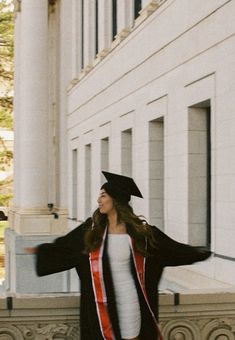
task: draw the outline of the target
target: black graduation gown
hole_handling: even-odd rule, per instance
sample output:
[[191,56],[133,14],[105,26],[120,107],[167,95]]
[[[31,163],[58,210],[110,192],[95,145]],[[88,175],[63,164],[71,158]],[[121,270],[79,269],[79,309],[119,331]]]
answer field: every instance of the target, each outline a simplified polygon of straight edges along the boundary
[[[99,340],[104,339],[101,332],[98,319],[93,289],[90,269],[89,256],[84,253],[84,236],[86,231],[90,224],[91,219],[88,220],[66,235],[58,238],[52,243],[48,243],[42,244],[37,247],[36,267],[37,275],[42,276],[47,275],[71,269],[75,267],[81,282],[81,295],[80,316],[81,340]],[[145,287],[149,303],[153,312],[157,316],[157,293],[158,285],[164,266],[172,266],[185,265],[204,260],[209,257],[211,252],[201,247],[194,247],[184,244],[175,241],[162,232],[157,227],[152,226],[153,233],[158,245],[157,249],[151,249],[148,244],[148,249],[152,255],[146,258],[145,265]],[[121,340],[112,279],[106,250],[107,246],[107,237],[106,239],[102,261],[103,267],[104,285],[106,290],[108,305],[108,312],[112,325],[116,340]],[[141,323],[140,340],[156,340],[158,337],[155,324],[148,308],[139,284],[136,271],[132,260],[132,273],[135,281],[140,303],[141,315]]]

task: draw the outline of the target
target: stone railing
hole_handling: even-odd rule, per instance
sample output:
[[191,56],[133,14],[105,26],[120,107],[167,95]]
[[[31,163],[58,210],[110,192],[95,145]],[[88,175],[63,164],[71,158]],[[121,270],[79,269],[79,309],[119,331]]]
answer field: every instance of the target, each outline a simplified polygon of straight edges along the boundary
[[[4,297],[0,297],[0,339],[9,340],[54,340],[58,339],[75,340],[79,340],[79,296],[69,294],[45,295],[32,295],[26,296]],[[165,340],[235,340],[235,292],[226,292],[214,293],[198,292],[194,293],[176,294],[170,293],[160,294],[160,323]]]
[[198,292],[166,294],[160,295],[160,324],[165,340],[235,340],[235,290],[228,292]]
[[0,339],[7,340],[48,340],[61,339],[72,340],[79,339],[79,296],[67,294],[47,295],[35,295],[8,297],[0,297]]

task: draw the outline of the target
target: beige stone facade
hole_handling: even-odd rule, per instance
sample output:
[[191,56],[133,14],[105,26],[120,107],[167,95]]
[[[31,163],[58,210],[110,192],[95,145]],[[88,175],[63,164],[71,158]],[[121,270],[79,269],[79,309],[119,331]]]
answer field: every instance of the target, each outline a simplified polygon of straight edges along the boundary
[[[189,244],[210,246],[215,255],[206,262],[190,267],[193,271],[216,281],[231,285],[235,284],[234,260],[235,182],[234,98],[235,84],[235,30],[234,26],[235,4],[234,0],[168,0],[138,1],[118,1],[116,11],[111,5],[111,1],[99,1],[98,8],[95,1],[73,1],[22,0],[17,8],[15,27],[15,187],[14,204],[10,217],[10,230],[7,235],[7,290],[17,292],[26,292],[35,286],[40,291],[53,287],[53,283],[38,288],[36,276],[32,274],[33,257],[24,254],[24,246],[37,244],[40,240],[48,240],[71,229],[90,215],[96,207],[96,199],[102,180],[101,169],[133,176],[145,198],[132,200],[136,212],[144,215],[150,223],[155,224],[175,239]],[[58,291],[78,290],[77,279],[73,272],[64,274]],[[24,281],[19,269],[25,262],[25,277],[31,277],[30,285]],[[136,14],[137,5],[142,9]],[[189,285],[185,275],[185,286]]]

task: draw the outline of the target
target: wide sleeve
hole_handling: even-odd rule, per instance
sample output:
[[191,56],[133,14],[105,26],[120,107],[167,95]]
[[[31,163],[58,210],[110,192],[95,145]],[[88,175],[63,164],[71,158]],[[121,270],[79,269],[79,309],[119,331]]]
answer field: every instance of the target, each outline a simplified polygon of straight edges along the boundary
[[83,252],[84,248],[84,235],[87,228],[86,227],[85,222],[64,236],[58,238],[52,243],[46,243],[38,245],[36,249],[36,272],[38,276],[43,276],[63,271],[68,270],[78,265],[82,255],[84,256]]
[[201,247],[193,246],[175,241],[157,228],[153,226],[153,231],[156,241],[158,245],[158,249],[163,267],[166,266],[171,266],[188,265],[198,261],[202,261],[207,259],[212,254],[210,250],[206,247]]

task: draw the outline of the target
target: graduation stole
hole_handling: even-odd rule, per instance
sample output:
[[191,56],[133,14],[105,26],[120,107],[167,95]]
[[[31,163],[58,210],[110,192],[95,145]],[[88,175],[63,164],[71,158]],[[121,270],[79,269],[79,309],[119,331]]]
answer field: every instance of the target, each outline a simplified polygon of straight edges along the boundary
[[[93,251],[89,255],[90,267],[94,294],[98,318],[100,326],[101,332],[105,340],[115,340],[115,336],[112,327],[108,313],[107,306],[107,298],[104,283],[103,275],[102,260],[104,248],[104,242],[106,237],[107,231],[107,227],[103,236],[103,240],[101,246]],[[132,254],[137,275],[140,286],[144,297],[157,329],[159,340],[163,340],[162,334],[159,329],[157,321],[151,309],[147,296],[145,288],[145,258],[139,253],[135,251],[134,246],[134,240],[129,237],[129,242]]]
[[103,273],[102,260],[104,248],[104,242],[107,231],[107,227],[103,236],[103,240],[101,246],[93,251],[89,255],[90,266],[92,281],[93,289],[95,297],[96,308],[101,332],[105,340],[115,340],[115,338],[111,323],[109,317],[107,307],[107,298],[104,284]]
[[155,324],[157,331],[159,340],[164,340],[158,325],[158,323],[153,312],[149,303],[145,287],[145,257],[140,254],[139,252],[135,251],[134,244],[134,240],[129,237],[129,241],[131,249],[135,267],[137,275],[138,280],[144,297],[149,310]]

